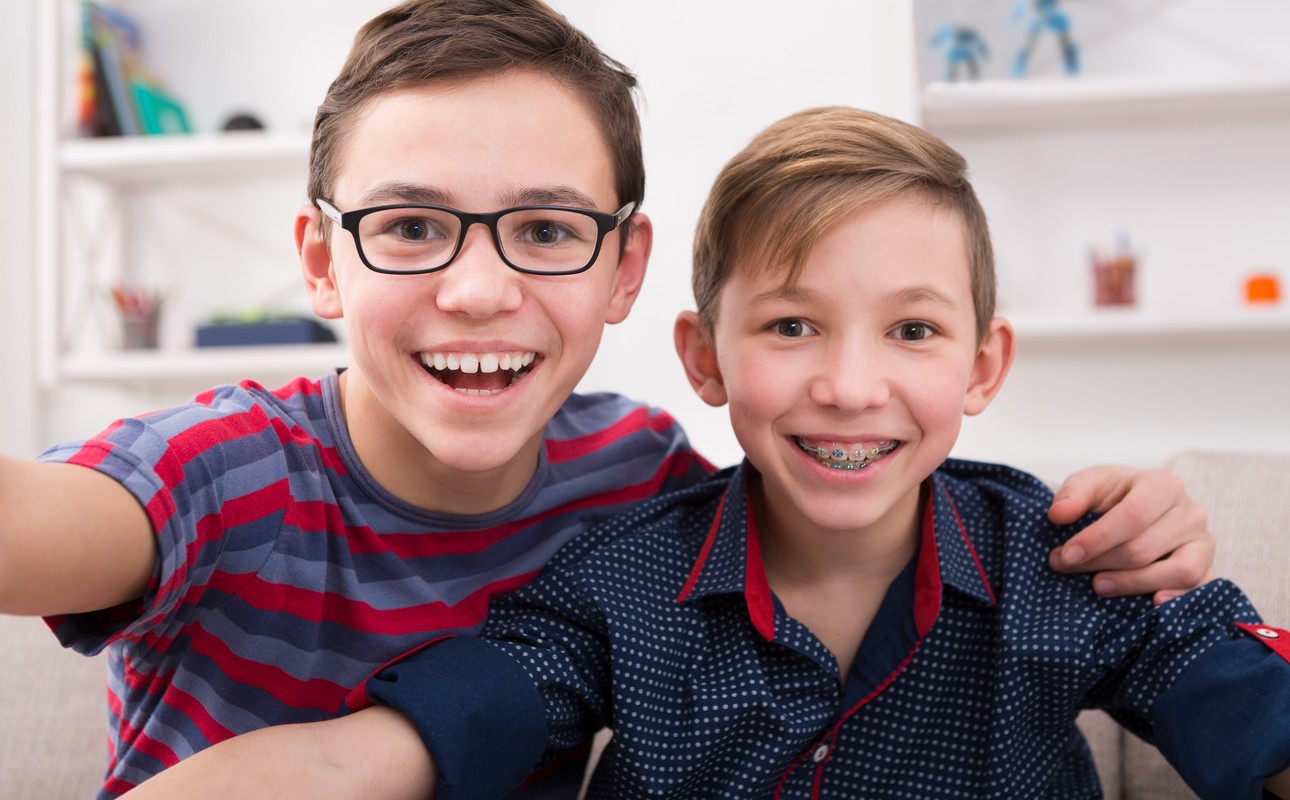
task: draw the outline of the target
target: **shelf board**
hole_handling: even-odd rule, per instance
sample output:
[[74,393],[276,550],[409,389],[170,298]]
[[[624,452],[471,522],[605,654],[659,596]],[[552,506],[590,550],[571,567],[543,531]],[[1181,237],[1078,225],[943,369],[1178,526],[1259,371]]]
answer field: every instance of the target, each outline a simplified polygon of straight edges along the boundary
[[937,133],[1037,129],[1077,125],[1153,123],[1223,119],[1246,119],[1290,114],[1290,75],[1258,79],[1180,83],[1128,78],[1036,78],[929,84],[922,92],[922,124]]
[[349,348],[340,344],[224,347],[160,350],[113,351],[94,354],[64,356],[60,363],[59,378],[66,381],[118,384],[145,381],[161,382],[170,381],[203,380],[213,383],[232,382],[245,379],[289,378],[299,376],[315,377],[349,362]]
[[240,131],[232,133],[161,135],[68,140],[62,143],[59,152],[60,166],[65,173],[122,185],[137,185],[167,181],[242,178],[274,170],[307,169],[310,139],[307,134],[291,135],[253,131]]
[[1218,315],[1192,316],[1163,316],[1134,309],[1094,309],[1084,312],[999,312],[1013,323],[1018,339],[1023,345],[1032,343],[1080,345],[1112,341],[1190,343],[1219,341],[1282,340],[1290,341],[1290,308],[1280,305]]

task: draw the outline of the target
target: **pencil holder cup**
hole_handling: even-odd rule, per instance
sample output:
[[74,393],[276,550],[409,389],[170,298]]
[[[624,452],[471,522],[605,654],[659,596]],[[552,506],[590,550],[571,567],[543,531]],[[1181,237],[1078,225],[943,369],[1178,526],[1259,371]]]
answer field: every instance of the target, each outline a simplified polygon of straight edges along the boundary
[[122,314],[122,347],[127,350],[154,349],[158,347],[159,312],[155,310],[147,312]]
[[1096,306],[1130,306],[1136,303],[1135,283],[1136,259],[1132,254],[1121,253],[1110,257],[1095,257],[1093,262],[1094,284],[1094,301]]

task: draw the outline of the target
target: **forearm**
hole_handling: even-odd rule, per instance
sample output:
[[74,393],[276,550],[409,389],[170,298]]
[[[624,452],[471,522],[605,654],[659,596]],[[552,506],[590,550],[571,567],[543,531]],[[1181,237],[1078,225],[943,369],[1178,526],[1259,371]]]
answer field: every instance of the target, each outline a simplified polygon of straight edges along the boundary
[[336,719],[321,722],[278,726],[251,732],[217,744],[164,771],[125,795],[130,800],[158,800],[183,797],[189,800],[224,800],[231,797],[270,797],[274,800],[328,800],[332,799],[417,800],[433,797],[437,772],[412,723],[398,711],[384,707],[373,707]]
[[0,613],[43,615],[93,610],[112,606],[143,594],[155,560],[155,543],[148,517],[133,496],[117,482],[95,471],[76,465],[32,462],[0,457]]
[[1290,768],[1279,774],[1265,779],[1264,784],[1264,788],[1278,797],[1284,800],[1290,800]]

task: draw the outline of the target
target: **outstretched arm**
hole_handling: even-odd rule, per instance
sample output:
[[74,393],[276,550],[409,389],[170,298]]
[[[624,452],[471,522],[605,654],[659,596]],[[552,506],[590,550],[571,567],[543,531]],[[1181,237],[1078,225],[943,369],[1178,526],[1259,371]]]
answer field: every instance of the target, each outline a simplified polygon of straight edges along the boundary
[[270,727],[225,740],[161,772],[124,795],[129,800],[170,800],[179,796],[191,800],[262,797],[278,800],[354,800],[420,800],[433,797],[437,776],[434,763],[411,722],[402,713],[384,706],[373,706],[344,717],[317,722]]
[[79,612],[110,607],[143,595],[155,561],[155,542],[147,516],[133,496],[115,480],[80,465],[27,461],[0,457],[0,614],[43,615]]
[[1156,603],[1164,602],[1214,578],[1213,563],[1216,542],[1207,527],[1207,513],[1186,492],[1179,477],[1165,469],[1137,469],[1115,466],[1099,466],[1080,471],[1069,477],[1057,491],[1048,518],[1059,524],[1071,523],[1090,510],[1104,514],[1101,518],[1053,551],[1049,561],[1058,572],[1095,572],[1093,587],[1099,594],[1110,596],[1153,594]]

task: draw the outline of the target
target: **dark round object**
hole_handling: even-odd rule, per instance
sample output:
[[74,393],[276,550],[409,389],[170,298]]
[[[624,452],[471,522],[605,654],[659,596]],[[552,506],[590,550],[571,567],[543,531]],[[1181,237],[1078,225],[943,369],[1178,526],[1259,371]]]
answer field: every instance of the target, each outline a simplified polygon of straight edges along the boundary
[[258,118],[253,115],[245,113],[240,113],[232,116],[223,124],[223,131],[250,130],[262,130],[265,126]]

